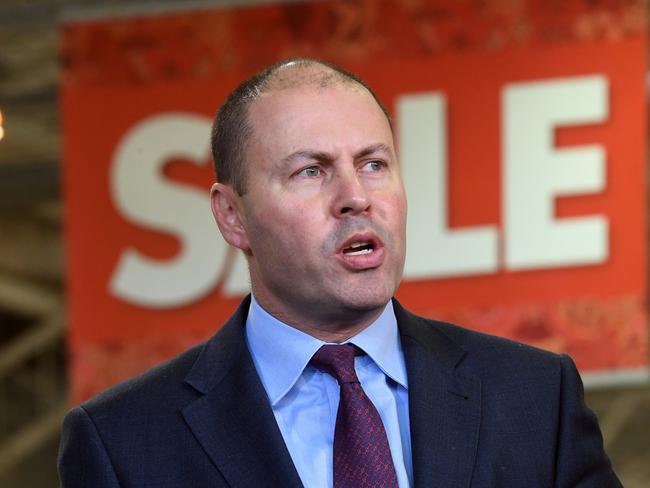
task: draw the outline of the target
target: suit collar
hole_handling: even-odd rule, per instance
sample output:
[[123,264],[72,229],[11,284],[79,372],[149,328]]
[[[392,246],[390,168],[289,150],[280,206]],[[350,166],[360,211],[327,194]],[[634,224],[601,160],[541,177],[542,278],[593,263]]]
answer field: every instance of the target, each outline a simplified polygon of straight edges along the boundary
[[[302,486],[279,429],[245,343],[244,326],[250,301],[247,297],[223,328],[205,346],[185,381],[203,395],[183,409],[183,416],[199,443],[231,486],[282,487],[298,487]],[[441,488],[469,487],[476,456],[481,408],[481,386],[477,378],[459,372],[466,351],[446,335],[433,323],[409,313],[395,300],[394,307],[406,361],[409,385],[409,407],[415,488],[434,486]]]
[[244,326],[250,299],[246,298],[224,327],[205,345],[185,381],[203,395],[198,399],[184,408],[182,413],[190,429],[207,454],[231,486],[273,487],[277,486],[296,487],[302,486],[274,417],[265,392],[260,381],[245,343]]
[[[247,344],[260,378],[273,408],[292,390],[300,378],[307,374],[305,370],[312,357],[324,342],[277,319],[262,308],[256,301],[253,294],[245,328]],[[406,389],[407,381],[406,369],[400,344],[395,315],[392,302],[388,302],[381,314],[375,321],[347,341],[361,348],[367,355],[385,374]]]
[[465,350],[442,332],[435,322],[418,317],[405,310],[398,302],[393,301],[406,360],[409,382],[409,412],[411,431],[414,483],[416,488],[434,486],[441,488],[466,487],[470,485],[477,450],[481,408],[481,386],[479,380],[473,376],[460,373],[459,369],[466,354]]

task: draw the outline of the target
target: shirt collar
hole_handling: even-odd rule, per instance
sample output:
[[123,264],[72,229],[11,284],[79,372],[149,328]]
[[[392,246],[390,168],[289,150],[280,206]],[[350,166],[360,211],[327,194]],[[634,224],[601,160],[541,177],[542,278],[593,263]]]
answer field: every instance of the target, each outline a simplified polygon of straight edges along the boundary
[[[273,407],[289,392],[301,375],[315,352],[326,343],[280,321],[264,310],[252,296],[246,324],[246,339],[257,371]],[[407,375],[396,320],[391,300],[389,301],[382,313],[372,324],[346,342],[353,343],[364,351],[385,374],[403,387],[407,389]]]

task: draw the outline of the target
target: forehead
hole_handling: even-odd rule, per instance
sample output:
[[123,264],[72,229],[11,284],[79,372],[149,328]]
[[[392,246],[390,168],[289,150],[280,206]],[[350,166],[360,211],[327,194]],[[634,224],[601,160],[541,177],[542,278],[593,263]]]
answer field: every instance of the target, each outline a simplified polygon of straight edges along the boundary
[[265,149],[283,152],[293,150],[302,145],[317,146],[322,149],[328,150],[347,145],[365,145],[371,143],[382,143],[392,148],[392,134],[387,118],[370,93],[361,85],[346,82],[330,84],[326,86],[311,84],[307,85],[274,87],[261,94],[249,107],[249,120],[252,130],[251,145],[260,149],[263,145]]

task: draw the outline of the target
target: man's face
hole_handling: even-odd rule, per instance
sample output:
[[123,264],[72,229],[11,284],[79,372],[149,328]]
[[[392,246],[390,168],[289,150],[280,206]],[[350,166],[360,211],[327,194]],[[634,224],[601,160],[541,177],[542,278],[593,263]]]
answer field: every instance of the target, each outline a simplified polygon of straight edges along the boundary
[[370,94],[359,86],[345,84],[323,88],[310,86],[268,91],[250,105],[249,116],[253,135],[247,144],[246,163],[247,193],[241,198],[242,222],[246,234],[253,291],[260,302],[287,322],[336,318],[381,309],[392,296],[401,278],[405,254],[406,202],[391,132],[385,116]]

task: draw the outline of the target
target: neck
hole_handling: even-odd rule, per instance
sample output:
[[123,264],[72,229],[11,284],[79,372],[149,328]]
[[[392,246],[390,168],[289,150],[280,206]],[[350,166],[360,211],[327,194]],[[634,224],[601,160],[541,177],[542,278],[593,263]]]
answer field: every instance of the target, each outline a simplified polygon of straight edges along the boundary
[[330,310],[325,314],[313,309],[304,314],[294,310],[289,310],[285,307],[275,305],[255,295],[255,299],[264,310],[278,320],[290,326],[324,342],[333,343],[341,343],[356,335],[375,321],[383,312],[385,305],[368,310]]

